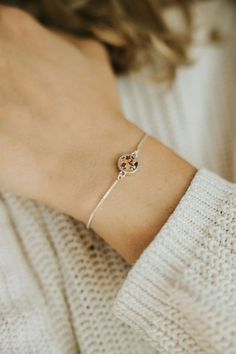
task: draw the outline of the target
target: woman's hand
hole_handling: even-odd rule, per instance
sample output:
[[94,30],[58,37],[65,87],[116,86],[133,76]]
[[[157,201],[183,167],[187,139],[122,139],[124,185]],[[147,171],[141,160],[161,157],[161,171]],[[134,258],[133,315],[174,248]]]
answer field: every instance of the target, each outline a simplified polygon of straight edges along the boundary
[[[114,77],[104,48],[96,42],[61,36],[44,28],[29,15],[15,8],[0,7],[0,74],[1,78],[0,95],[0,186],[18,195],[37,200],[74,216],[74,207],[79,218],[85,221],[98,196],[109,184],[114,175],[113,162],[122,147],[132,147],[141,135],[138,129],[130,125],[122,116]],[[129,142],[129,127],[136,137]]]
[[[78,40],[67,36],[64,38],[44,28],[28,15],[14,8],[0,7],[0,148],[0,187],[8,190],[18,195],[36,200],[86,222],[91,211],[117,176],[116,162],[121,153],[134,150],[143,133],[122,116],[114,77],[105,50],[96,42]],[[149,138],[142,148],[140,171],[134,178],[130,177],[123,179],[98,211],[92,226],[101,236],[129,262],[133,262],[150,242],[174,209],[196,172],[195,168],[154,139]]]

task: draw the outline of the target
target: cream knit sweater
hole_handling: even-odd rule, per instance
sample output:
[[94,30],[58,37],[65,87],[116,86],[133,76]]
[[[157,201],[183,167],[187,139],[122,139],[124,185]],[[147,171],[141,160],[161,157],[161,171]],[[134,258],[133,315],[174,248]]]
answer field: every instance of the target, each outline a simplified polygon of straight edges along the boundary
[[121,80],[119,84],[124,111],[129,119],[156,137],[197,166],[199,170],[185,195],[165,225],[131,269],[105,242],[91,231],[87,231],[82,223],[29,200],[24,200],[2,191],[0,195],[0,354],[175,354],[236,354],[236,185],[231,182],[236,182],[236,33],[217,46],[209,46],[195,50],[196,64],[189,68],[181,70],[173,87],[165,93],[153,84],[145,84],[130,76]]

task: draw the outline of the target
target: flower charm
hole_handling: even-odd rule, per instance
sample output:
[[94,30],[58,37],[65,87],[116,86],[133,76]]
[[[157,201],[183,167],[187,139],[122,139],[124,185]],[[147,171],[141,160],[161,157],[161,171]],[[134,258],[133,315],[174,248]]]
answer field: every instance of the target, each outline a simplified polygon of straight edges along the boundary
[[135,152],[128,154],[123,155],[119,158],[118,162],[118,166],[119,170],[126,174],[132,174],[136,172],[138,168],[139,164],[138,159],[138,155],[136,150]]

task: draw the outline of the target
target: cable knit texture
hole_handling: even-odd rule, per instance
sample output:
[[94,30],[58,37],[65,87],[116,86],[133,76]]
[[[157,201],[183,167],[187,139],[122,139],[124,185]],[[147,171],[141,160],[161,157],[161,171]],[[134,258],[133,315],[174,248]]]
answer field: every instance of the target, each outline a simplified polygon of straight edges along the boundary
[[168,221],[155,239],[144,252],[131,271],[114,304],[114,313],[147,339],[153,347],[158,349],[162,353],[215,353],[235,353],[236,342],[236,186],[228,183],[205,170],[201,170],[197,174],[187,192]]
[[[175,211],[132,268],[98,236],[86,228],[81,222],[31,201],[16,197],[5,191],[0,192],[0,354],[138,354],[236,354],[236,152],[236,99],[236,52],[235,11],[216,1],[213,9],[209,3],[211,17],[206,21],[209,26],[216,23],[226,39],[217,45],[194,46],[192,53],[196,60],[193,66],[180,70],[175,83],[168,91],[155,84],[142,82],[132,75],[118,80],[123,110],[129,120],[160,140],[179,154],[197,166],[199,170]],[[209,12],[200,10],[199,21]],[[198,30],[199,40],[206,32]],[[199,29],[206,28],[199,24]]]

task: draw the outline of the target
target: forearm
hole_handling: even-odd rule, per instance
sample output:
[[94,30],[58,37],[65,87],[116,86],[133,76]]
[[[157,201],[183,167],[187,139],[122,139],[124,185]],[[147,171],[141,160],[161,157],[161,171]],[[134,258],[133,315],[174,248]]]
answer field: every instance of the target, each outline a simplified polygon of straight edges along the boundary
[[[132,264],[135,261],[161,228],[175,208],[188,187],[196,171],[194,167],[177,155],[154,138],[149,137],[145,142],[141,149],[140,162],[140,170],[135,174],[127,177],[120,181],[101,207],[99,208],[93,221],[92,228],[118,252],[123,257]],[[123,153],[133,151],[142,134],[141,130],[131,124],[126,124],[124,128],[123,136],[117,136],[117,141],[111,140],[109,145],[109,140],[105,142],[104,151],[104,156],[110,156],[110,160],[105,157],[101,163],[101,167],[94,176],[96,188],[94,198],[92,198],[84,211],[82,219],[85,222],[91,210],[96,204],[117,175],[117,157]],[[102,166],[106,165],[106,162],[110,162],[109,172],[105,175]],[[103,183],[96,184],[96,179],[103,181]]]

